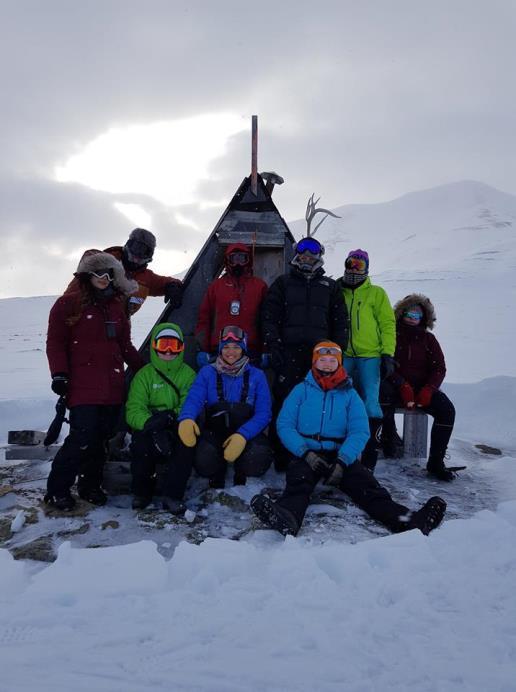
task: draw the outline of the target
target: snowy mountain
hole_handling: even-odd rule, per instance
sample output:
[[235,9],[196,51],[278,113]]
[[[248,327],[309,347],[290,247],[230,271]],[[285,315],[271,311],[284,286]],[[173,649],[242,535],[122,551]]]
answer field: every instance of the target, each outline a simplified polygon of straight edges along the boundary
[[[479,182],[464,181],[402,196],[398,199],[374,205],[350,205],[332,209],[341,219],[327,217],[315,236],[326,246],[326,271],[335,277],[342,276],[344,260],[349,250],[360,247],[369,251],[371,278],[386,289],[393,303],[409,293],[420,292],[428,295],[436,307],[437,321],[435,332],[443,346],[448,366],[448,382],[472,382],[495,375],[516,375],[516,360],[513,356],[509,322],[516,300],[516,198]],[[296,238],[303,236],[306,228],[304,220],[289,224]]]

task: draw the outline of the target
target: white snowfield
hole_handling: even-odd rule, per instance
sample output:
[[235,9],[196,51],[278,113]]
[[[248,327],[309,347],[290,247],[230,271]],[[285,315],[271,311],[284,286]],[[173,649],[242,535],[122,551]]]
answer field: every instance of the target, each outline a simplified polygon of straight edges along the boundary
[[[516,198],[476,183],[460,183],[406,196],[383,205],[342,207],[343,221],[328,219],[317,234],[326,245],[329,272],[339,276],[347,249],[362,247],[370,251],[372,277],[387,289],[393,302],[412,291],[424,292],[435,302],[438,320],[435,332],[443,346],[449,367],[445,388],[457,407],[457,422],[450,448],[452,465],[466,463],[469,467],[451,487],[430,480],[421,495],[420,468],[405,476],[380,461],[378,474],[382,481],[400,483],[414,507],[442,489],[451,509],[443,525],[427,538],[417,531],[351,543],[314,534],[284,539],[273,531],[253,531],[238,541],[209,538],[199,545],[181,542],[168,562],[150,540],[87,550],[63,543],[56,562],[48,566],[14,560],[7,550],[0,550],[0,692],[142,692],[162,690],[178,692],[516,692],[516,374],[514,310],[516,303]],[[53,297],[0,300],[0,442],[5,443],[8,429],[45,428],[52,417],[54,404],[44,352],[47,316]],[[139,343],[161,309],[162,300],[150,300],[134,321],[135,343]],[[501,457],[484,456],[473,446],[479,442],[501,448]],[[19,516],[19,534],[27,530]]]

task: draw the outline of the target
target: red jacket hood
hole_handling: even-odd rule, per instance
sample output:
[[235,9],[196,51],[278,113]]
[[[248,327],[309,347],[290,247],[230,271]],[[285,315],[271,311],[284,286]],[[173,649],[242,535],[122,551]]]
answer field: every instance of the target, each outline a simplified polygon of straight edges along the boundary
[[252,274],[253,270],[253,253],[251,248],[247,245],[243,243],[234,243],[227,246],[225,251],[224,256],[226,271],[229,271],[228,262],[228,258],[231,253],[236,251],[245,252],[249,253],[250,257],[250,261],[245,271],[246,274]]

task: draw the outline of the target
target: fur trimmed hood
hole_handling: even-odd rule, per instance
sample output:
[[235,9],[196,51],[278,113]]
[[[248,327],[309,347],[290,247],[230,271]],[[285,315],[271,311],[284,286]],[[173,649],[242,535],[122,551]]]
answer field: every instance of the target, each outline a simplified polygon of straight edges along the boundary
[[411,294],[398,301],[394,306],[394,310],[396,322],[400,321],[405,310],[412,305],[420,305],[424,313],[421,325],[430,330],[432,330],[436,321],[436,315],[434,307],[430,299],[422,294]]
[[112,255],[105,252],[96,252],[92,254],[87,254],[82,257],[76,270],[75,275],[86,274],[103,270],[112,269],[114,277],[113,282],[114,286],[123,294],[127,296],[137,292],[138,288],[138,283],[134,280],[126,278],[124,267],[121,262]]

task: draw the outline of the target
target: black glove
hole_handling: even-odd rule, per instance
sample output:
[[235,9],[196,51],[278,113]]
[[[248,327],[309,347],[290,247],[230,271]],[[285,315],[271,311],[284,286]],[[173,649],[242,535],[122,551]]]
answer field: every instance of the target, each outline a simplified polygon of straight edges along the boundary
[[392,356],[386,354],[382,354],[381,359],[381,373],[383,378],[389,377],[395,372],[396,366],[396,362]]
[[183,291],[183,287],[182,283],[178,281],[179,282],[171,282],[166,285],[164,291],[164,302],[166,303],[170,302],[170,306],[173,308],[177,308],[181,306],[182,302]]
[[143,432],[152,432],[171,428],[175,424],[176,416],[173,411],[161,411],[153,414],[146,422],[143,428]]
[[313,451],[309,451],[304,454],[304,459],[313,471],[326,477],[331,473],[333,465],[330,463],[326,462],[326,460]]
[[343,477],[343,467],[340,462],[336,462],[333,466],[329,474],[324,481],[325,485],[339,487]]
[[284,368],[285,362],[285,355],[280,343],[274,343],[270,345],[271,365],[274,371],[278,372]]
[[51,390],[59,396],[65,396],[68,391],[69,379],[68,374],[64,373],[57,373],[52,376]]

